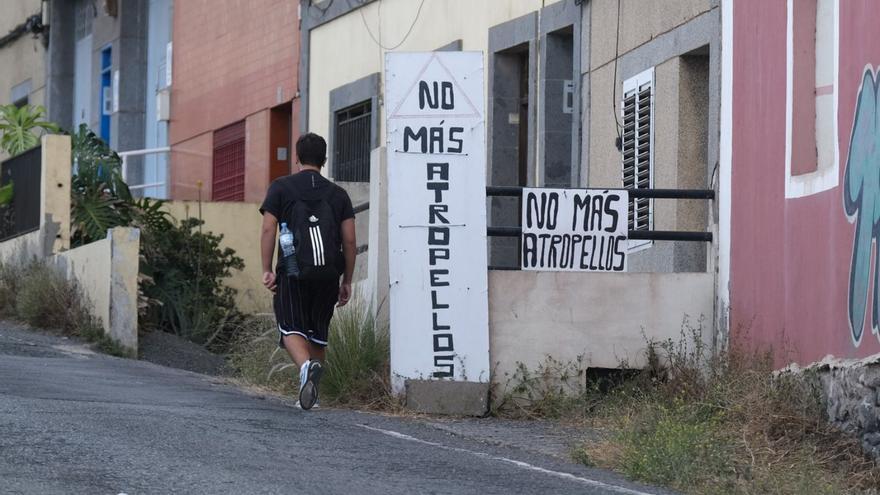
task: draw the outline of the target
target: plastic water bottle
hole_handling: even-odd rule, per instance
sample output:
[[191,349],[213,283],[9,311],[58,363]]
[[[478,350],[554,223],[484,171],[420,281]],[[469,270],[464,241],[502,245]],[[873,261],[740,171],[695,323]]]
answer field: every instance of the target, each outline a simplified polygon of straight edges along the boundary
[[286,223],[281,223],[280,238],[280,243],[282,254],[282,263],[285,273],[290,276],[299,276],[299,271],[295,257],[294,235],[288,228]]

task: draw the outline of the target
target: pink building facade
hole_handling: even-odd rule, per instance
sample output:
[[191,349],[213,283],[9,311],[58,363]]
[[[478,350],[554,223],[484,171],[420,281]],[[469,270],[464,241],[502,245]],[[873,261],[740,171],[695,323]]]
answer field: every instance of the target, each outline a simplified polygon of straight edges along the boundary
[[830,355],[840,358],[862,358],[880,353],[880,289],[880,254],[876,241],[880,233],[880,46],[876,33],[880,20],[880,2],[873,0],[736,0],[725,8],[727,36],[727,108],[722,108],[722,142],[729,131],[728,156],[722,150],[722,181],[727,167],[729,195],[727,228],[722,200],[721,238],[722,269],[730,272],[720,278],[731,338],[759,349],[773,348],[779,367],[795,361],[804,365]]

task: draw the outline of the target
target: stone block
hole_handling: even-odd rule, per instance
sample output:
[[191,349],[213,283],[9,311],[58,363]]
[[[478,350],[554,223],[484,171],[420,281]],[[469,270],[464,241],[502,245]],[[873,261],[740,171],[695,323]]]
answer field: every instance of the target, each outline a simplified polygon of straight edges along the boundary
[[488,411],[488,395],[489,383],[431,380],[407,380],[405,384],[406,392],[406,407],[411,410],[422,413],[463,416],[484,416]]
[[876,389],[880,388],[880,366],[871,366],[865,368],[859,377],[859,383],[866,387]]

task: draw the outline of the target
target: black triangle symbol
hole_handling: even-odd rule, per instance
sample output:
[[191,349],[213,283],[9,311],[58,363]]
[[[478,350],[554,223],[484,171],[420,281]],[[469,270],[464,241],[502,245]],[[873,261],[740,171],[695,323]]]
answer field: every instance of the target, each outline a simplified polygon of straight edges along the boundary
[[[432,53],[428,60],[420,70],[407,91],[394,110],[389,118],[420,118],[433,116],[451,118],[480,118],[481,115],[465,92],[453,74],[437,55],[437,53]],[[435,114],[430,113],[408,114],[400,115],[400,110],[409,97],[418,90],[418,84],[422,76],[435,60],[447,75],[455,88],[463,97],[468,109],[470,109],[470,113],[460,113],[452,114],[448,112],[439,112]]]

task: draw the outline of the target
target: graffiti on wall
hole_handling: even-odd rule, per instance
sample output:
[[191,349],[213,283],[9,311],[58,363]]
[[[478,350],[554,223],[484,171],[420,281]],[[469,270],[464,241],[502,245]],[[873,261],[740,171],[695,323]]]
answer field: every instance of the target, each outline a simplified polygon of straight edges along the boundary
[[880,317],[880,249],[873,249],[880,234],[880,73],[876,74],[870,65],[865,70],[856,102],[856,109],[846,166],[843,192],[845,210],[850,222],[856,224],[851,265],[848,308],[851,334],[854,343],[857,347],[861,342],[868,305],[869,285],[871,281],[871,258],[874,257],[872,324],[873,333],[877,335]]

